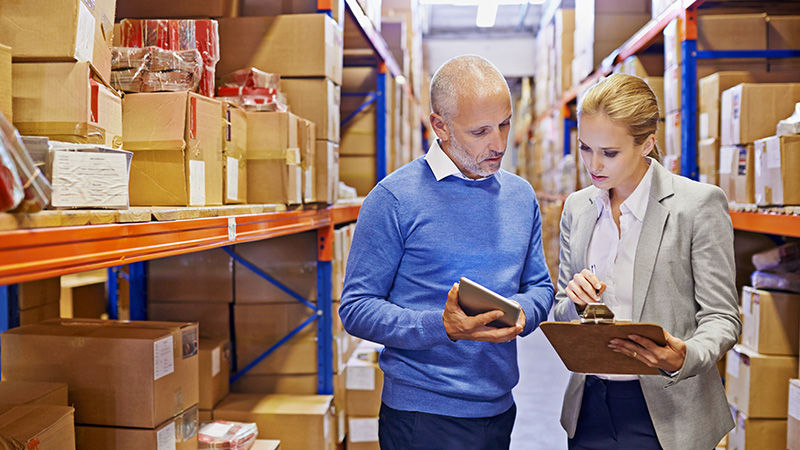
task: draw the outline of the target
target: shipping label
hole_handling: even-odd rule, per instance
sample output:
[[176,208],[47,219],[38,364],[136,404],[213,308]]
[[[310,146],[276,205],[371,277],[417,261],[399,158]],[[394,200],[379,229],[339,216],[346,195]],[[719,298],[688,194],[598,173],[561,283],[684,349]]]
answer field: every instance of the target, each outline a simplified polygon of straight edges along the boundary
[[366,390],[370,391],[375,389],[375,369],[371,366],[359,366],[351,365],[347,367],[346,374],[346,389],[351,390]]
[[157,450],[175,450],[177,445],[176,442],[176,429],[174,421],[169,424],[157,432]]
[[379,440],[378,435],[379,418],[351,418],[349,421],[349,426],[350,442],[376,442]]
[[75,46],[75,51],[74,56],[76,60],[92,62],[94,43],[94,35],[96,24],[95,19],[91,12],[84,2],[80,2],[78,10],[77,32]]
[[800,387],[799,387],[793,383],[790,383],[789,388],[788,411],[788,415],[800,421]]
[[154,342],[154,380],[157,380],[174,372],[173,343],[173,336],[170,335],[166,337]]
[[238,200],[238,182],[239,184],[238,175],[239,161],[236,159],[231,157],[227,157],[226,164],[226,176],[227,198],[231,200]]
[[183,359],[185,359],[198,354],[198,327],[191,327],[182,331],[182,353]]
[[205,206],[205,170],[204,161],[189,160],[189,204],[193,206]]
[[216,347],[218,348],[213,349],[211,355],[211,366],[212,364],[211,373],[212,377],[216,376],[221,370],[221,351],[220,347]]

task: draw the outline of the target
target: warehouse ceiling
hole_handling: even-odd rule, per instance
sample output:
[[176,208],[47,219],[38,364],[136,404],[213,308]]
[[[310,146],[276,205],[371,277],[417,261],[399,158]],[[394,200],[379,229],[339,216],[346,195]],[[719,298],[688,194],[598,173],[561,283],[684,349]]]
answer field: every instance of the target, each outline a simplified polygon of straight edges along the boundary
[[490,28],[479,28],[476,24],[478,5],[428,4],[423,4],[427,21],[424,31],[425,38],[452,37],[479,37],[496,36],[512,34],[525,34],[531,36],[535,36],[542,13],[542,6],[527,3],[515,5],[498,5],[495,25]]

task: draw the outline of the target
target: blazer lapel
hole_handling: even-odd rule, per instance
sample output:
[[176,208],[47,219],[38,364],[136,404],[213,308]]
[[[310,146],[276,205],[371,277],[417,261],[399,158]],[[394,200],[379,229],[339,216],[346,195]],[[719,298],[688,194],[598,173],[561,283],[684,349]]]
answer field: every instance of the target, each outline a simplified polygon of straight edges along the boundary
[[587,205],[578,214],[577,221],[573,235],[574,242],[569,246],[576,250],[573,258],[571,258],[573,267],[573,274],[578,273],[587,267],[586,257],[591,236],[598,218],[597,208],[594,203],[594,199],[590,199]]
[[635,261],[633,279],[633,300],[632,319],[640,322],[648,289],[661,243],[664,227],[669,215],[669,210],[661,204],[662,200],[674,194],[672,187],[672,174],[655,161],[650,164],[655,164],[650,195],[635,256]]

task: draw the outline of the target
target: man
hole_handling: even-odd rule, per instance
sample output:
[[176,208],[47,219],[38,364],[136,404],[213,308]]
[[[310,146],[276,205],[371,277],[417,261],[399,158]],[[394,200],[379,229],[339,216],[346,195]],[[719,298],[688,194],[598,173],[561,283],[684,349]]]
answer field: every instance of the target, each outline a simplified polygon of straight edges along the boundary
[[[519,380],[515,336],[530,334],[547,315],[553,303],[553,289],[543,257],[539,208],[532,187],[520,178],[499,168],[505,152],[511,117],[511,100],[508,86],[499,71],[488,61],[476,56],[460,56],[443,64],[431,81],[431,124],[438,138],[424,158],[418,158],[382,180],[365,199],[360,212],[349,257],[340,313],[345,328],[353,335],[386,345],[379,362],[385,374],[379,425],[381,449],[507,449],[516,413],[511,391]],[[494,329],[486,325],[504,314],[497,310],[470,317],[459,308],[457,280],[463,275],[520,304],[523,311],[516,326]]]

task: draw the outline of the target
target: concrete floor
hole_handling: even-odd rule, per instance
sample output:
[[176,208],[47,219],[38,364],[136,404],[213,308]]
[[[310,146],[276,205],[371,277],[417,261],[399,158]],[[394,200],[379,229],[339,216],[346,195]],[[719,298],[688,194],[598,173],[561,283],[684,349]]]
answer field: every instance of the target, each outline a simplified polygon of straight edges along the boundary
[[559,423],[561,404],[569,373],[541,331],[537,329],[533,334],[518,340],[518,353],[520,372],[520,382],[513,392],[517,407],[517,416],[511,442],[511,450],[560,450],[568,448],[566,434]]

